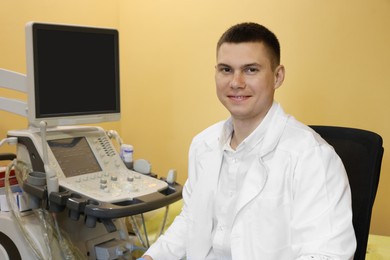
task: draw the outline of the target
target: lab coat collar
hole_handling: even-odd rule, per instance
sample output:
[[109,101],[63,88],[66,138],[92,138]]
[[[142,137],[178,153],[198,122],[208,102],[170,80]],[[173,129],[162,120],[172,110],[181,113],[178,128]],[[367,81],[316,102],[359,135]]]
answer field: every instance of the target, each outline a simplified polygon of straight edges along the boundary
[[[269,127],[265,131],[263,144],[261,146],[259,152],[260,157],[262,158],[274,150],[285,128],[287,121],[289,117],[282,108],[278,102],[274,102],[270,110],[272,110],[270,121]],[[206,152],[208,151],[212,153],[218,150],[222,150],[224,145],[231,134],[232,129],[231,122],[231,117],[223,123],[216,134],[212,134],[205,138],[204,142],[206,147]]]
[[266,131],[263,143],[259,152],[261,158],[264,159],[264,157],[273,151],[276,147],[285,129],[288,120],[290,116],[286,114],[282,108],[279,104],[275,102],[276,108],[275,107],[276,110],[271,121],[271,123]]

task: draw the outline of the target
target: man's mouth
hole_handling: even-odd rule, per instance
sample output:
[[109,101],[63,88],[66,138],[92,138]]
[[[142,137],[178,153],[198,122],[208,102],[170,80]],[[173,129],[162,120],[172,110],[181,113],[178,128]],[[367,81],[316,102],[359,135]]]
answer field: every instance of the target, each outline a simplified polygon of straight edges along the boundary
[[249,98],[249,96],[237,95],[232,95],[228,96],[230,99],[238,101],[245,100]]

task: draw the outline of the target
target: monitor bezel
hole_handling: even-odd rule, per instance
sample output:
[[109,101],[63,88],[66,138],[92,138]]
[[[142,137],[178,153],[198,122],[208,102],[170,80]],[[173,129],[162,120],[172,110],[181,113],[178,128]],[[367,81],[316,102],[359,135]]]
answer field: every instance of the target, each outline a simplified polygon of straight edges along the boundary
[[[27,112],[29,126],[36,127],[40,127],[40,122],[45,121],[47,126],[50,127],[70,125],[92,124],[104,122],[119,121],[121,116],[120,107],[120,89],[119,66],[119,34],[117,30],[113,28],[96,27],[75,25],[54,23],[32,22],[28,22],[25,27],[26,31],[26,55],[27,97],[28,101]],[[40,29],[61,30],[68,30],[82,32],[88,32],[112,34],[115,40],[116,69],[115,67],[116,79],[115,87],[116,91],[116,108],[112,111],[108,111],[75,115],[76,114],[61,114],[45,116],[41,116],[37,115],[36,90],[36,72],[35,68],[36,64],[35,59],[35,32]]]

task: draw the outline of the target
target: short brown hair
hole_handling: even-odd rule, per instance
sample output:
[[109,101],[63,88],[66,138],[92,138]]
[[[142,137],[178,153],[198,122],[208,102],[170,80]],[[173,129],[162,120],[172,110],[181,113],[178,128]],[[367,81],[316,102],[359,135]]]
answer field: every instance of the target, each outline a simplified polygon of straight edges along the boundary
[[262,42],[266,47],[270,55],[271,64],[273,69],[277,67],[280,63],[280,45],[278,40],[275,34],[268,29],[262,25],[255,23],[249,22],[251,23],[243,23],[237,24],[229,28],[220,38],[217,44],[217,52],[223,43],[234,43],[257,42]]

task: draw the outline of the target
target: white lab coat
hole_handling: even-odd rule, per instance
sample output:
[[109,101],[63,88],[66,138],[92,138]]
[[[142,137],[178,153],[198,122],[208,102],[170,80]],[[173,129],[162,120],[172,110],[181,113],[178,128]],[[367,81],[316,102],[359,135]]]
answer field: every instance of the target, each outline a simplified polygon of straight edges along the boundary
[[[352,222],[351,197],[347,176],[341,161],[331,146],[311,130],[288,115],[279,106],[266,133],[258,156],[258,160],[254,161],[246,175],[236,208],[233,212],[234,219],[231,236],[232,259],[269,260],[282,260],[305,259],[314,256],[319,257],[309,259],[353,259],[356,243]],[[219,141],[224,121],[210,127],[195,137],[190,147],[188,180],[184,186],[183,193],[184,206],[182,211],[167,231],[146,253],[156,260],[168,260],[179,259],[186,255],[188,260],[205,260],[210,249],[214,198],[217,189],[218,177],[222,159],[222,147]]]

